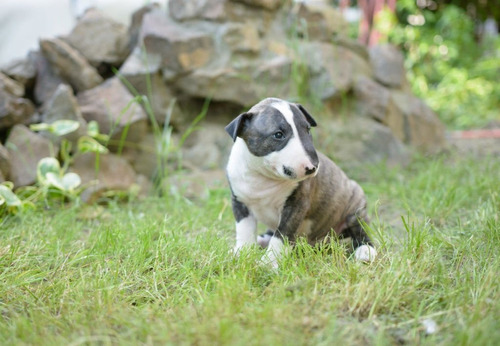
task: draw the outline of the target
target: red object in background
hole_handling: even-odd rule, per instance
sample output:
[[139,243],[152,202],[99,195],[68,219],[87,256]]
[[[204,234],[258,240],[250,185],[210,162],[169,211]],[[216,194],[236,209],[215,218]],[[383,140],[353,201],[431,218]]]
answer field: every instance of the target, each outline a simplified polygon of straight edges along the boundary
[[451,133],[450,132],[450,137],[454,138],[463,139],[468,139],[489,138],[500,138],[500,129],[483,129],[481,130],[475,130],[455,131]]
[[[382,11],[385,4],[391,11],[395,11],[396,4],[396,0],[358,0],[358,4],[362,11],[362,17],[360,22],[359,35],[358,40],[362,43],[368,46],[372,46],[378,43],[381,35],[374,27],[374,20],[378,12]],[[348,5],[349,0],[341,0],[341,7]]]

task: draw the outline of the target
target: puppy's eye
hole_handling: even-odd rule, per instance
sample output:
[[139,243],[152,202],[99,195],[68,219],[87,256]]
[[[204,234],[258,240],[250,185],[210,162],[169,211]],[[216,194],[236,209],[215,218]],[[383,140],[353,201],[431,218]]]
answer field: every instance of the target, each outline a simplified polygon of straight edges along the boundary
[[283,132],[279,131],[277,131],[277,132],[273,134],[273,137],[276,139],[283,139],[284,137],[284,136]]

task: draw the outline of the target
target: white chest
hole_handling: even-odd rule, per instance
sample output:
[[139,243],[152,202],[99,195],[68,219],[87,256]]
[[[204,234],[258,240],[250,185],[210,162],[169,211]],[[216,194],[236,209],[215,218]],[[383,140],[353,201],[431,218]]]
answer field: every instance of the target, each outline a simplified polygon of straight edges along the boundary
[[277,229],[280,221],[281,212],[287,199],[298,185],[298,181],[273,179],[260,173],[259,166],[259,162],[251,162],[247,160],[248,156],[244,146],[242,148],[242,143],[237,141],[230,156],[227,168],[227,174],[233,193],[240,202],[244,203],[256,219],[273,230]]

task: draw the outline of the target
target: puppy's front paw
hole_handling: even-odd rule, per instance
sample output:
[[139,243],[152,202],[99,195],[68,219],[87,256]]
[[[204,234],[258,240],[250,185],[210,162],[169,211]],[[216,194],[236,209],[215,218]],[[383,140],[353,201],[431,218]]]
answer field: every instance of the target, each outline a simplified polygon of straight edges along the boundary
[[369,245],[360,245],[355,251],[354,255],[356,259],[356,260],[369,263],[373,262],[376,256],[377,256],[377,252],[376,249]]

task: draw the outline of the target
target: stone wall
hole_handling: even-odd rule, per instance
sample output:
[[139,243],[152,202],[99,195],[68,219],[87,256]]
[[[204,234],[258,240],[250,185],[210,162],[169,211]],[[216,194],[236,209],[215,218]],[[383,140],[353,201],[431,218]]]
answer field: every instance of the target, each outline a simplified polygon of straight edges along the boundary
[[[86,130],[86,124],[93,119],[99,123],[101,131],[131,144],[119,155],[111,153],[101,159],[109,161],[99,179],[116,189],[125,189],[134,181],[145,181],[154,173],[156,162],[154,158],[156,145],[148,110],[133,102],[135,95],[148,95],[155,123],[163,127],[167,114],[177,133],[182,133],[200,111],[205,99],[212,100],[201,131],[193,132],[182,149],[184,165],[192,170],[222,168],[232,142],[222,129],[226,123],[244,109],[269,96],[297,100],[303,98],[319,101],[325,114],[318,138],[333,145],[335,158],[360,162],[384,160],[396,163],[407,163],[410,151],[436,152],[444,146],[444,128],[434,113],[409,91],[401,54],[394,46],[382,45],[368,49],[345,37],[347,25],[337,10],[323,3],[294,4],[283,0],[170,0],[168,14],[152,4],[135,11],[130,28],[114,21],[95,10],[89,9],[67,36],[40,40],[40,50],[29,53],[25,59],[14,61],[0,69],[0,179],[13,181],[16,186],[34,184],[37,159],[56,153],[59,143],[50,137],[30,131],[27,125],[39,122],[51,123],[59,119],[73,119],[80,123],[79,131],[67,137],[75,142]],[[92,158],[83,157],[70,168],[86,179],[92,179]],[[337,116],[342,108],[343,116]]]

